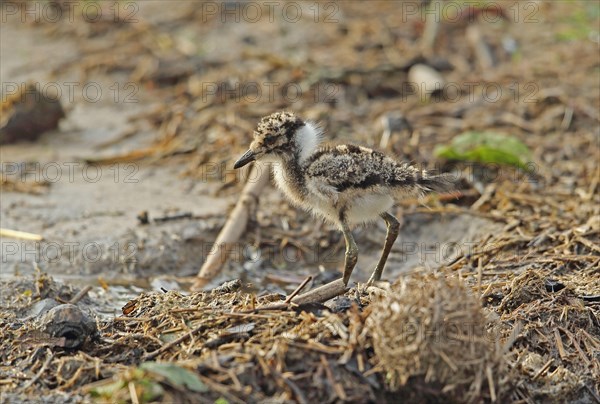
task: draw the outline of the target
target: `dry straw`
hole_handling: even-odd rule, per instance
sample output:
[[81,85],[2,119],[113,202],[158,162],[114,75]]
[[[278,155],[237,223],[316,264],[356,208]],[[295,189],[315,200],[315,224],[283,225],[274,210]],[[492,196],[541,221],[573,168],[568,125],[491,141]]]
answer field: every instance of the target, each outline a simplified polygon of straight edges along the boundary
[[487,320],[479,302],[458,279],[424,272],[416,272],[400,278],[392,286],[392,290],[375,302],[367,324],[371,331],[375,352],[386,372],[386,379],[391,390],[397,391],[405,387],[413,389],[421,386],[425,389],[448,397],[472,402],[484,399],[496,401],[501,391],[502,377],[505,369],[500,348],[492,334],[487,330],[495,328],[495,324]]

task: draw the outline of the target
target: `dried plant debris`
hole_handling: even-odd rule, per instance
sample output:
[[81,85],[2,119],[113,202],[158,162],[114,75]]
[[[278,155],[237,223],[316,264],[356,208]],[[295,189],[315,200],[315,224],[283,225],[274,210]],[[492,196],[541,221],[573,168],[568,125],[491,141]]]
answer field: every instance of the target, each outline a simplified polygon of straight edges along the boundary
[[[358,361],[362,362],[363,370],[370,367],[366,357],[358,350],[359,336],[363,328],[363,315],[354,308],[345,313],[334,314],[324,311],[321,316],[305,312],[273,310],[255,310],[273,303],[270,297],[261,298],[242,292],[232,292],[229,284],[209,292],[184,295],[174,292],[149,294],[141,296],[127,305],[128,316],[113,324],[115,331],[124,334],[145,334],[148,338],[147,352],[142,355],[141,360],[183,361],[188,369],[196,369],[213,394],[222,391],[228,392],[225,398],[241,402],[248,400],[256,401],[270,397],[279,397],[302,402],[312,399],[329,399],[348,397],[358,399],[374,396],[373,388],[356,368]],[[322,379],[320,387],[308,388],[313,382],[313,374],[320,374]],[[363,356],[359,361],[355,355]]]
[[[187,294],[173,291],[144,293],[126,304],[121,315],[109,319],[95,315],[87,304],[82,307],[60,303],[79,294],[44,275],[37,281],[22,281],[12,293],[23,293],[23,288],[34,288],[34,283],[43,285],[38,295],[13,308],[6,306],[0,325],[0,376],[2,392],[28,398],[46,391],[54,398],[59,390],[105,400],[131,402],[173,401],[181,402],[225,399],[229,402],[259,402],[265,400],[308,402],[312,400],[362,402],[404,399],[420,402],[437,402],[441,399],[459,402],[501,402],[508,399],[538,399],[595,397],[600,343],[597,306],[584,305],[568,286],[557,292],[547,292],[540,272],[517,277],[505,299],[521,303],[514,309],[483,309],[476,290],[448,273],[413,272],[401,278],[390,287],[354,288],[337,299],[336,309],[283,305],[284,296],[247,294],[239,281],[230,281],[210,291]],[[522,287],[527,290],[518,296],[516,289]],[[53,312],[67,310],[59,316]]]
[[[501,314],[500,319],[503,325],[518,324],[521,329],[514,340],[512,348],[513,360],[520,376],[516,379],[519,388],[529,392],[523,396],[538,400],[570,401],[575,397],[597,397],[600,377],[600,321],[598,305],[589,305],[568,286],[556,292],[548,291],[544,284],[545,274],[540,271],[528,271],[513,279],[510,285],[510,291],[505,297],[499,307]],[[509,328],[501,326],[499,330],[505,337],[511,332]]]
[[386,380],[391,390],[396,391],[402,388],[417,389],[439,399],[473,402],[484,400],[497,401],[507,394],[506,366],[496,336],[487,330],[496,328],[496,324],[487,320],[479,301],[460,280],[439,274],[417,272],[400,278],[393,284],[391,290],[373,304],[368,323],[375,351],[386,374]]

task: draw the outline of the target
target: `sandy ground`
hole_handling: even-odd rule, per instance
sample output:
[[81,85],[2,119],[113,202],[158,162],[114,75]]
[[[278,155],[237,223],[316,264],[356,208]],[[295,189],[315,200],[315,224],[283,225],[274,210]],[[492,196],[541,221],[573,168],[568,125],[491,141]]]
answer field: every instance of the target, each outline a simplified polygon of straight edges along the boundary
[[[89,275],[133,280],[147,271],[156,274],[192,274],[202,261],[193,245],[185,245],[185,238],[200,237],[206,227],[194,220],[183,223],[168,223],[148,228],[138,226],[137,213],[146,210],[153,217],[187,211],[198,216],[225,215],[232,198],[211,197],[211,184],[179,177],[182,165],[154,166],[135,162],[96,167],[87,167],[83,159],[149,145],[157,135],[149,128],[138,130],[133,138],[114,147],[101,146],[134,129],[129,119],[139,114],[148,113],[160,99],[148,94],[137,94],[131,97],[132,102],[120,102],[126,99],[108,88],[123,83],[106,76],[96,81],[103,92],[97,101],[91,90],[89,98],[76,77],[60,75],[53,80],[47,72],[77,55],[77,38],[50,39],[44,31],[11,19],[8,24],[2,24],[2,55],[0,69],[5,87],[32,81],[48,86],[58,84],[64,92],[62,103],[68,117],[61,121],[59,130],[48,133],[34,143],[2,145],[1,156],[3,175],[22,181],[50,182],[49,190],[40,195],[6,192],[0,194],[2,227],[43,234],[44,242],[31,242],[2,238],[2,277],[9,277],[15,273],[31,273],[34,262],[54,275],[88,279]],[[29,163],[26,172],[14,173],[24,163]]]

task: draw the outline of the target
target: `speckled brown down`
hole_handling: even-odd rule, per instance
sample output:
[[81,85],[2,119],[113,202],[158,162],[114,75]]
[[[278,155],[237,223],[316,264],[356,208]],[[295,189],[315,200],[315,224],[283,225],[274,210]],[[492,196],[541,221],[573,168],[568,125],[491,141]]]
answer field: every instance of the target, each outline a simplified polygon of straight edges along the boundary
[[398,235],[399,224],[396,218],[388,212],[394,204],[396,199],[412,195],[421,195],[430,191],[445,192],[453,187],[448,175],[433,175],[407,163],[399,162],[377,151],[364,147],[350,144],[333,146],[319,146],[322,139],[322,130],[312,122],[303,120],[290,112],[277,112],[261,119],[254,133],[254,139],[248,151],[237,160],[233,168],[239,168],[255,160],[271,164],[276,184],[293,203],[337,225],[343,233],[346,241],[346,252],[343,282],[347,283],[358,258],[358,249],[351,233],[352,226],[382,218],[386,222],[388,230],[382,255],[368,283],[379,280],[391,248]]

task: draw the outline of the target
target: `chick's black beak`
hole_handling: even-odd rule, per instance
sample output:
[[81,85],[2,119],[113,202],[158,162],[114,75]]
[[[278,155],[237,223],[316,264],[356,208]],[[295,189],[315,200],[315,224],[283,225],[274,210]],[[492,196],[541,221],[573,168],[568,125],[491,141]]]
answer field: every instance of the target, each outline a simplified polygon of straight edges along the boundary
[[240,168],[255,160],[255,153],[251,150],[249,150],[243,154],[234,164],[233,168],[236,169]]

